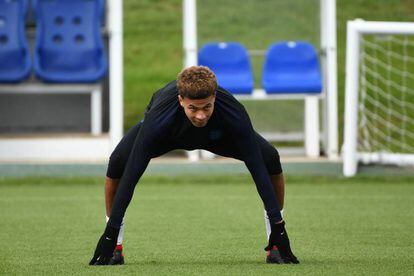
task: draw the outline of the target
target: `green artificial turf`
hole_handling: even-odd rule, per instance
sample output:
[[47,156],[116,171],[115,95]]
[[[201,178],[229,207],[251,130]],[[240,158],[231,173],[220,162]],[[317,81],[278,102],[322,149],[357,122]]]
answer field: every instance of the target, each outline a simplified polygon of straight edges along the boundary
[[264,252],[265,240],[262,205],[250,176],[243,174],[226,176],[183,176],[165,177],[145,176],[139,184],[126,216],[125,249],[126,265],[117,267],[91,267],[87,265],[98,239],[104,228],[103,178],[0,178],[0,218],[1,224],[0,275],[33,274],[53,275],[60,274],[108,274],[197,275],[202,274],[225,275],[262,275],[271,274],[322,275],[376,274],[389,275],[406,275],[414,273],[413,261],[414,257],[414,177],[361,177],[349,179],[333,177],[288,177],[285,214],[293,250],[301,261],[301,265],[269,265],[264,263]]

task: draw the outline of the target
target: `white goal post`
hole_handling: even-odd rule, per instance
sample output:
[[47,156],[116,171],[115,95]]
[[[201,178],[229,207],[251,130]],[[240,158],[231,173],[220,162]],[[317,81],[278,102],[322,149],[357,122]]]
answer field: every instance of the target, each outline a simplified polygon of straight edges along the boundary
[[343,155],[343,172],[345,176],[352,176],[356,174],[359,162],[367,164],[373,163],[403,165],[414,164],[414,23],[402,22],[370,22],[359,19],[347,22],[346,77],[344,134]]

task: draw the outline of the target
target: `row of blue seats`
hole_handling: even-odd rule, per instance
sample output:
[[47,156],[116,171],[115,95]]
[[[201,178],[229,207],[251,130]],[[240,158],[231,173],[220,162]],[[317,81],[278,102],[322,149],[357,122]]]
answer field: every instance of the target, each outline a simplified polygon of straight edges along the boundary
[[[269,94],[280,94],[299,93],[304,94],[308,93],[313,94],[321,93],[322,89],[322,77],[317,52],[310,43],[302,41],[283,41],[272,44],[266,52],[262,76],[262,88]],[[254,86],[252,67],[247,50],[242,44],[235,42],[217,42],[205,44],[199,51],[198,56],[199,64],[210,67],[215,73],[219,84],[234,94],[252,94]]]
[[70,83],[88,83],[95,82],[103,78],[107,72],[108,66],[101,33],[102,17],[104,10],[104,0],[32,0],[36,21],[36,34],[33,55],[31,55],[27,41],[25,28],[26,24],[26,15],[29,4],[28,0],[0,0],[0,83],[7,83],[19,82],[28,78],[33,70],[39,79],[47,82]]

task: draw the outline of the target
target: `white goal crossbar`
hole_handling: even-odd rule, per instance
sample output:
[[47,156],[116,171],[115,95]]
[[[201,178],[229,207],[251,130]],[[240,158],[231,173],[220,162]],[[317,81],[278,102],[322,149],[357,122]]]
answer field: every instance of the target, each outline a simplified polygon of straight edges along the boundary
[[[391,36],[405,36],[410,37],[414,35],[414,23],[402,22],[368,22],[361,19],[347,22],[346,76],[345,103],[344,139],[343,150],[343,172],[346,177],[356,175],[358,162],[367,163],[395,164],[400,165],[414,164],[414,154],[413,147],[409,145],[405,146],[406,150],[402,152],[394,151],[391,146],[380,149],[382,145],[378,143],[373,146],[369,145],[372,149],[368,152],[358,149],[359,142],[358,137],[371,131],[386,141],[391,141],[395,144],[407,144],[405,139],[412,139],[412,133],[410,129],[400,131],[401,135],[397,137],[393,137],[381,129],[378,124],[374,126],[359,124],[359,120],[368,120],[373,117],[378,120],[378,114],[368,110],[370,108],[379,109],[383,108],[382,112],[389,115],[379,119],[385,128],[390,127],[392,132],[401,127],[392,125],[387,121],[394,113],[401,112],[400,116],[405,116],[402,121],[407,121],[407,125],[414,120],[406,111],[401,111],[394,107],[395,110],[387,109],[396,103],[386,104],[379,103],[376,107],[374,101],[383,96],[390,101],[398,101],[401,106],[411,106],[410,101],[404,97],[395,100],[388,94],[387,87],[391,87],[396,91],[407,94],[413,91],[411,78],[409,84],[405,79],[413,77],[406,65],[402,66],[405,71],[394,67],[396,62],[391,59],[399,58],[401,64],[406,63],[414,64],[413,59],[406,50],[400,50],[409,45],[414,45],[411,41],[406,43],[407,39],[399,40],[402,46],[391,48],[390,53],[373,43],[366,42],[367,47],[373,47],[372,55],[361,53],[365,35],[379,35],[381,39],[390,44],[393,40],[386,37]],[[364,90],[363,86],[368,87],[365,90],[373,91],[379,95],[372,96],[367,93],[364,97],[368,98],[366,107],[360,101],[361,94]],[[362,66],[365,58],[375,69],[381,67],[381,69],[375,70]],[[375,60],[377,52],[386,57],[385,62]],[[361,110],[365,111],[365,107],[367,110],[365,118],[358,118]],[[399,73],[398,78],[391,75]],[[385,75],[384,80],[380,75],[381,73]],[[402,53],[393,51],[402,51]]]

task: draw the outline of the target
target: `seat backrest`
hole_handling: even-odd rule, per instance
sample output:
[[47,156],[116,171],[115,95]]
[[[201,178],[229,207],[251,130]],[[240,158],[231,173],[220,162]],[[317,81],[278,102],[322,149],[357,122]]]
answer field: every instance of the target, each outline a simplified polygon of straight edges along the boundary
[[250,70],[250,64],[247,52],[243,45],[239,43],[235,42],[221,42],[217,43],[210,43],[206,44],[200,49],[199,54],[199,64],[202,65],[207,66],[216,72],[224,73],[227,72],[231,73],[239,71],[245,71]]
[[235,42],[222,42],[218,43],[209,43],[204,45],[199,51],[198,57],[199,65],[207,66],[215,73],[219,84],[220,85],[234,93],[250,93],[253,89],[253,75],[249,58],[247,51],[242,44]]
[[[101,22],[104,22],[105,18],[105,9],[106,1],[104,0],[98,0],[100,14],[101,18]],[[25,0],[31,2],[30,8],[34,11],[36,11],[37,7],[37,2],[41,0]]]
[[[101,35],[101,25],[103,4],[103,0],[36,0],[36,17],[37,31],[35,57],[35,66],[36,72],[41,78],[51,81],[64,81],[75,82],[92,81],[102,76],[102,72],[106,71],[106,59],[104,52],[103,41]],[[79,73],[78,77],[75,73]]]
[[271,45],[268,50],[265,60],[263,72],[263,82],[262,84],[266,91],[275,92],[279,91],[273,91],[279,89],[287,90],[282,92],[321,92],[321,77],[320,68],[317,51],[315,49],[310,43],[302,41],[283,41]]
[[12,82],[19,81],[27,77],[30,72],[30,57],[25,32],[25,17],[27,9],[27,4],[26,0],[0,0],[0,82]]
[[293,42],[295,41],[290,41],[286,42],[281,42],[273,44],[269,49],[266,56],[265,67],[265,71],[292,71],[297,72],[309,70],[319,66],[318,57],[317,53],[315,49],[310,43],[301,41]]

